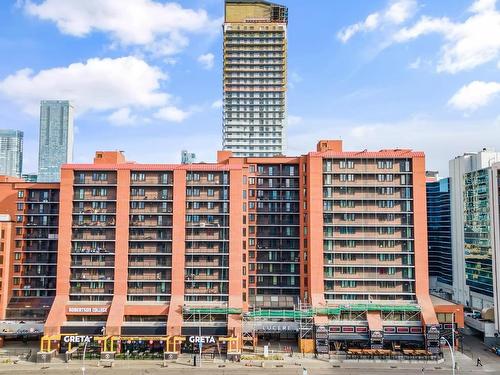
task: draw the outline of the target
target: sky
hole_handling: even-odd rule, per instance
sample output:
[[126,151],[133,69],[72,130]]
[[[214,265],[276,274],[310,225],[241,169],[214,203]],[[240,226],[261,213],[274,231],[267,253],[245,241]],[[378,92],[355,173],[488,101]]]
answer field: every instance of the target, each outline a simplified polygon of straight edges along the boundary
[[[96,150],[123,150],[130,161],[168,163],[179,162],[182,148],[197,153],[199,161],[213,162],[222,142],[222,40],[223,0],[0,0],[0,128],[20,129],[25,133],[24,172],[37,172],[39,103],[43,99],[70,99],[75,105],[75,162],[90,162]],[[500,2],[493,0],[313,0],[281,0],[289,9],[288,42],[288,155],[311,152],[319,139],[343,139],[346,150],[412,148],[427,153],[427,170],[439,170],[442,176],[448,175],[448,160],[469,151],[478,151],[484,147],[500,149]]]

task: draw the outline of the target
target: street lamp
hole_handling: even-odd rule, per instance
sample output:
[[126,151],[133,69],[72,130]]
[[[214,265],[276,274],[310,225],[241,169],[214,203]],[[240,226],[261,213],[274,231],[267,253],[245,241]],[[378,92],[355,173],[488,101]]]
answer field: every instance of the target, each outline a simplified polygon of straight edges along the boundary
[[85,357],[87,345],[88,341],[86,339],[84,346],[82,361],[82,375],[85,375]]
[[452,374],[455,375],[455,361],[454,352],[453,348],[449,342],[445,337],[441,337],[440,340],[441,345],[443,345],[446,343],[449,347],[452,359]]

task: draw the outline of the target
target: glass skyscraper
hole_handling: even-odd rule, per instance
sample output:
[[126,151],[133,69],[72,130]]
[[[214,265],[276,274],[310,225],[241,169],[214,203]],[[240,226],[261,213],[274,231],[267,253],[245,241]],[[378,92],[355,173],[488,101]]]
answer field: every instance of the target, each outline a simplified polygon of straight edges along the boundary
[[10,176],[21,177],[23,157],[23,132],[16,130],[2,130],[0,132],[0,174]]
[[287,34],[288,12],[286,7],[266,1],[258,0],[226,0],[225,4],[223,82],[224,91],[223,112],[223,149],[233,152],[234,156],[243,157],[247,156],[256,157],[276,156],[285,152],[287,53]]
[[464,234],[465,272],[466,282],[472,292],[476,292],[482,295],[493,297],[493,265],[492,242],[492,232],[490,188],[491,169],[487,168],[467,173],[464,176]]
[[[438,290],[443,290],[443,283],[446,290],[450,290],[445,286],[453,286],[452,250],[451,237],[450,196],[450,178],[444,178],[439,180],[427,182],[426,186],[427,194],[427,212],[428,234],[428,244],[429,274],[431,278],[435,277],[437,282],[436,286]],[[452,298],[451,292],[445,297]]]
[[53,100],[45,100],[41,102],[40,115],[39,159],[38,178],[38,182],[58,182],[60,179],[60,168],[63,164],[72,162],[73,156],[73,106],[69,101]]

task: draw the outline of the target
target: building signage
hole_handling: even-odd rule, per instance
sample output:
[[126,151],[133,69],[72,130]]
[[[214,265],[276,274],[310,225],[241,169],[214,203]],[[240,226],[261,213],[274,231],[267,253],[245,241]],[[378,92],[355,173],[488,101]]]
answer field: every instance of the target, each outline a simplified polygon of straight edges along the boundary
[[293,332],[299,332],[299,324],[296,322],[275,322],[269,321],[271,322],[255,322],[253,328],[256,332],[267,333]]
[[62,336],[62,341],[66,343],[78,343],[76,344],[85,343],[89,343],[91,342],[93,338],[92,336],[88,336],[82,335],[81,336],[75,335],[68,335],[66,336]]
[[68,307],[68,313],[107,313],[108,311],[108,306],[102,306],[98,307]]
[[189,335],[188,340],[190,343],[205,344],[215,344],[216,342],[215,337],[213,336],[190,336]]

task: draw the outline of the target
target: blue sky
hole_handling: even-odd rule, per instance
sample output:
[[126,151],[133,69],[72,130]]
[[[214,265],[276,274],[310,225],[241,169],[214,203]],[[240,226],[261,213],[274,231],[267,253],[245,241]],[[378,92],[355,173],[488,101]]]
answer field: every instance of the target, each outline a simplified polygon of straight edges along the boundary
[[[178,162],[183,148],[197,153],[200,160],[213,161],[221,143],[222,50],[221,27],[224,0],[183,0],[179,1],[141,0],[34,0],[30,1],[3,1],[0,7],[0,127],[20,129],[25,132],[25,172],[37,171],[38,103],[40,99],[72,99],[76,108],[75,162],[90,162],[95,150],[123,149],[129,159],[144,162]],[[427,152],[427,169],[437,169],[446,176],[448,160],[467,151],[476,151],[484,147],[500,148],[500,5],[494,0],[335,0],[282,0],[289,8],[289,40],[288,155],[303,153],[313,149],[319,138],[344,139],[346,149],[414,148]]]

